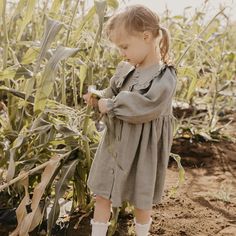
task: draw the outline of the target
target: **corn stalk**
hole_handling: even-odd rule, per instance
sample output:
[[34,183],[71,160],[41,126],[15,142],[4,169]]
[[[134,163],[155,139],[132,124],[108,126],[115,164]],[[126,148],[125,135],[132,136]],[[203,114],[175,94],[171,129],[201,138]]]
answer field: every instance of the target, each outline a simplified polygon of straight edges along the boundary
[[[100,39],[103,27],[104,18],[105,14],[106,5],[106,1],[99,1],[101,2],[95,1],[95,5],[97,10],[97,12],[99,19],[99,27],[96,33],[95,39],[89,56],[87,63],[89,66],[87,72],[89,83],[93,84],[93,71],[91,63],[93,61],[95,54],[95,50]],[[83,125],[83,134],[86,135],[87,133],[88,126],[90,115],[92,109],[91,106],[88,105],[86,111],[86,116]],[[86,154],[87,164],[89,168],[91,164],[90,150],[88,141],[84,141],[84,145]]]
[[8,32],[6,22],[6,0],[2,0],[2,10],[1,14],[3,25],[3,38],[4,42],[3,61],[3,70],[7,67],[7,63],[8,53],[9,45]]
[[[71,33],[72,25],[76,14],[76,10],[77,11],[80,0],[77,0],[74,7],[72,8],[74,8],[72,16],[70,21],[69,24],[67,31],[66,39],[65,42],[65,46],[68,46],[70,33]],[[62,103],[65,104],[66,104],[66,80],[65,71],[66,71],[65,67],[65,63],[63,60],[62,72],[63,70],[62,77]]]

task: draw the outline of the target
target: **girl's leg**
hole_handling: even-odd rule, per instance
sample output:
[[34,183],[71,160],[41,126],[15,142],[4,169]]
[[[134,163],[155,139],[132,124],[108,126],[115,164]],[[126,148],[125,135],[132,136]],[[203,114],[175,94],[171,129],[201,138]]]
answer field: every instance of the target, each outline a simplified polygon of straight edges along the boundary
[[111,201],[100,196],[96,196],[96,200],[94,212],[94,221],[96,221],[106,223],[109,221],[111,212]]
[[100,196],[96,196],[96,200],[94,212],[94,217],[91,221],[92,227],[92,236],[105,236],[109,225],[110,214],[111,208],[111,201]]
[[152,220],[151,216],[152,214],[152,210],[145,210],[137,208],[135,208],[134,212],[135,216],[135,220],[134,218],[135,223],[135,227],[136,235],[139,236],[147,236],[151,225]]

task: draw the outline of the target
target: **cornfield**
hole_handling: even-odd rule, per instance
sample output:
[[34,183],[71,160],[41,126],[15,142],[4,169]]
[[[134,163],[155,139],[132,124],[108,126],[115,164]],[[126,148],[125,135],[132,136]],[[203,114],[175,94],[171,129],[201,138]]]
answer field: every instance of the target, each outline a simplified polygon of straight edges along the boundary
[[[86,10],[85,1],[54,0],[50,1],[23,0],[15,1],[0,0],[0,20],[0,143],[0,197],[2,206],[10,208],[17,207],[16,211],[18,226],[10,235],[27,235],[47,218],[47,235],[52,235],[52,230],[60,214],[60,200],[71,201],[70,213],[80,209],[86,215],[92,211],[94,201],[86,185],[89,169],[101,135],[96,128],[99,123],[99,113],[83,103],[82,94],[86,93],[88,85],[95,85],[99,88],[104,88],[108,83],[120,58],[116,50],[103,34],[103,26],[109,17],[119,6],[118,0],[107,0],[95,1],[93,6]],[[236,104],[235,94],[236,88],[236,53],[236,24],[228,18],[223,7],[217,12],[213,18],[206,22],[206,4],[191,17],[182,16],[171,16],[168,11],[163,13],[162,22],[170,31],[172,36],[172,56],[178,72],[178,84],[174,107],[178,111],[175,136],[193,139],[215,140],[232,137],[224,135],[224,127],[217,122],[224,116],[235,110]],[[47,215],[47,208],[51,204],[51,211]]]

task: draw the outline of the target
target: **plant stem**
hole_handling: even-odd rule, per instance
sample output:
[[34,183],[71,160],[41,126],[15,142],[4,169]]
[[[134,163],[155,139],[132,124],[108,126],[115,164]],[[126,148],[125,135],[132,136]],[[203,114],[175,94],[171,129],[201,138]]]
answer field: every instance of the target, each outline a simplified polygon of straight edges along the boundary
[[72,79],[73,91],[73,95],[74,105],[75,109],[78,109],[78,103],[77,99],[78,97],[77,93],[78,93],[76,85],[76,82],[75,69],[73,64],[72,71]]
[[67,35],[65,45],[67,46],[68,45],[69,37],[72,27],[73,22],[75,17],[79,2],[81,1],[79,0],[77,0],[76,4],[75,4],[73,13],[71,18],[67,32]]
[[[66,104],[66,84],[65,67],[65,63],[63,60],[62,75],[62,103],[65,104]],[[79,0],[77,0],[75,6],[74,5],[74,10],[71,18],[67,32],[66,40],[65,45],[66,46],[68,46],[69,38],[73,22],[75,17],[79,2],[81,1]]]
[[[223,40],[221,53],[221,57],[219,62],[218,65],[215,76],[215,88],[214,95],[212,103],[212,116],[210,121],[209,124],[210,129],[215,127],[213,127],[213,122],[215,117],[217,113],[216,111],[217,99],[219,91],[219,81],[218,81],[221,65],[222,65],[224,60],[224,56],[223,52],[225,51],[225,37]],[[227,28],[228,28],[227,26],[225,32],[227,32]]]
[[[102,30],[102,25],[99,25],[99,27],[96,33],[95,39],[91,51],[88,62],[93,61],[93,59],[95,54],[95,50],[98,42],[100,38]],[[89,120],[90,114],[92,109],[91,106],[87,106],[86,113],[86,115],[83,126],[83,134],[86,135],[87,135],[87,132]],[[85,150],[86,154],[86,157],[88,166],[89,168],[91,163],[90,150],[88,141],[84,141]],[[93,74],[92,67],[89,62],[89,65],[88,72],[89,78],[87,79],[91,80],[91,84],[93,84]]]
[[7,63],[8,53],[9,43],[7,27],[6,22],[6,0],[2,0],[3,2],[2,18],[3,24],[3,30],[4,36],[3,34],[4,39],[3,60],[3,70],[7,67]]

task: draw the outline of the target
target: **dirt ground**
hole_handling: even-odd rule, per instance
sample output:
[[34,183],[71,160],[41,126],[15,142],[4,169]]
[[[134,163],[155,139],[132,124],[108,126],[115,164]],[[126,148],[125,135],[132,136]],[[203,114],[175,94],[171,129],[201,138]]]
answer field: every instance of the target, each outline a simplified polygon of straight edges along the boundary
[[[236,177],[235,173],[236,167],[236,148],[234,143],[210,143],[204,143],[192,144],[185,142],[185,146],[181,141],[177,141],[172,148],[183,157],[183,163],[186,173],[186,180],[182,187],[180,188],[175,197],[169,198],[168,195],[164,197],[163,203],[155,208],[154,223],[152,228],[151,235],[161,235],[172,236],[176,235],[187,236],[220,235],[218,236],[236,235]],[[177,173],[172,164],[167,176],[167,190],[173,185],[177,177]]]
[[[175,161],[170,161],[170,165],[168,170],[166,182],[166,189],[162,203],[154,208],[153,222],[150,235],[179,236],[236,236],[236,147],[235,143],[228,142],[212,143],[207,142],[201,143],[191,143],[187,140],[175,140],[172,151],[181,155],[182,159],[182,164],[185,170],[185,181],[174,196],[170,197],[168,191],[171,187],[175,185],[178,179],[178,172]],[[133,235],[133,222],[131,214],[119,219],[119,223],[118,232],[114,235],[121,236]],[[89,236],[89,217],[84,219],[76,232],[73,228],[76,219],[72,223],[67,235]]]
[[[150,234],[152,236],[156,235],[173,236],[236,236],[236,143],[226,141],[216,142],[191,142],[187,139],[175,139],[171,152],[179,154],[182,158],[182,164],[185,170],[185,183],[180,187],[175,195],[170,197],[169,192],[172,186],[175,186],[178,180],[178,169],[175,161],[171,159],[167,174],[165,192],[162,203],[154,207],[153,222]],[[77,229],[74,229],[74,225],[78,222],[78,217],[71,220],[69,228],[66,233],[62,231],[55,236],[90,236],[90,226],[89,222],[92,216],[90,215],[82,220]],[[123,236],[134,235],[133,230],[133,219],[131,213],[119,218],[119,226],[115,236]],[[230,129],[231,134],[236,134],[235,129]],[[0,230],[2,236],[8,234],[3,234]]]

